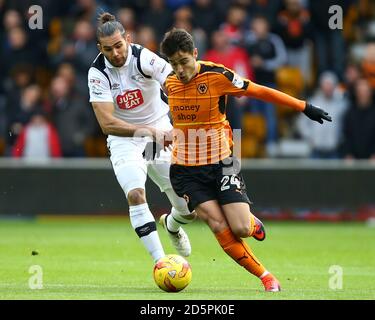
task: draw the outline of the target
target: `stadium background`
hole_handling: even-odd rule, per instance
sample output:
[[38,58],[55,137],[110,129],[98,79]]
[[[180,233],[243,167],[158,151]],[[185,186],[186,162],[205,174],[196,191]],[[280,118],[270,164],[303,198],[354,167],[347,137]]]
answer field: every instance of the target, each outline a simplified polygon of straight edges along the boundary
[[[166,299],[170,305],[172,299],[254,299],[374,299],[375,152],[375,109],[373,96],[375,84],[375,1],[261,0],[64,0],[0,0],[0,299]],[[88,102],[87,71],[97,52],[95,34],[97,13],[107,10],[115,14],[136,42],[155,51],[164,32],[173,26],[183,27],[192,32],[200,53],[199,58],[221,62],[259,83],[275,87],[302,99],[307,99],[331,113],[334,122],[311,127],[304,117],[282,106],[263,105],[247,99],[231,99],[228,116],[234,129],[242,128],[242,167],[255,213],[265,221],[268,240],[260,243],[249,238],[249,244],[266,266],[276,274],[284,290],[272,296],[262,292],[257,279],[234,267],[233,262],[224,255],[206,226],[198,222],[185,226],[194,248],[189,260],[193,268],[193,282],[179,295],[162,294],[151,278],[152,263],[129,224],[125,197],[114,176],[107,154],[105,138],[100,131]],[[170,208],[166,199],[148,180],[147,199],[156,217]],[[30,30],[28,7],[36,4],[43,8],[43,29]],[[343,10],[343,30],[328,29],[331,5],[339,5]],[[43,290],[30,290],[30,268],[35,265],[43,268]],[[272,31],[259,41],[253,29],[261,30],[265,20]],[[160,236],[166,252],[174,252],[167,235],[161,231]],[[334,281],[337,270],[342,271],[343,282]],[[38,128],[50,135],[34,135]]]
[[[223,63],[242,75],[262,84],[274,87],[302,99],[306,99],[327,110],[334,119],[333,123],[312,125],[304,116],[283,106],[274,106],[245,98],[229,100],[228,117],[233,128],[242,130],[242,146],[243,167],[250,194],[259,213],[270,218],[353,219],[365,220],[374,216],[375,109],[373,96],[375,84],[375,10],[373,1],[241,0],[226,1],[208,0],[127,0],[83,0],[58,2],[46,1],[4,1],[0,2],[0,131],[1,189],[0,214],[99,213],[116,214],[126,212],[127,208],[110,168],[104,136],[101,132],[88,101],[87,70],[97,54],[95,35],[98,12],[109,11],[114,13],[135,41],[156,52],[163,33],[173,26],[186,28],[192,33],[199,51],[199,58]],[[43,29],[29,29],[29,7],[34,4],[40,5],[43,11]],[[149,201],[156,211],[164,210],[168,204],[152,185],[148,184]],[[338,4],[343,10],[342,30],[329,28],[329,21],[333,14],[328,8]],[[77,171],[93,180],[89,186],[81,180],[64,177],[64,172],[73,175]],[[35,134],[39,127],[45,127],[48,134]],[[101,201],[90,202],[90,194]],[[267,189],[271,180],[275,191]],[[77,194],[87,194],[84,202]],[[48,186],[55,181],[57,190]],[[61,200],[61,190],[67,190]]]

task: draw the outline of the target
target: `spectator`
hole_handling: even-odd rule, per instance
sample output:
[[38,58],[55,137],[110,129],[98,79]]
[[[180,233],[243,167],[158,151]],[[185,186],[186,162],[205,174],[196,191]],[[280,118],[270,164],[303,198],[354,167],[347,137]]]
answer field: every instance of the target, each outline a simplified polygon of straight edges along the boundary
[[[203,56],[202,60],[212,61],[213,62],[222,64],[233,70],[241,76],[254,81],[254,76],[252,68],[250,64],[250,59],[245,49],[231,44],[229,39],[223,30],[217,30],[212,35],[212,48]],[[242,129],[242,117],[244,110],[244,105],[248,103],[248,98],[246,97],[237,98],[228,96],[230,108],[227,109],[227,118],[231,125],[232,129]]]
[[208,38],[211,38],[211,35],[215,29],[216,29],[220,22],[220,18],[219,13],[216,13],[215,9],[215,5],[213,0],[195,0],[192,7],[193,17],[193,23],[194,27],[202,29],[206,33]]
[[243,38],[244,26],[247,16],[247,14],[243,7],[238,5],[233,5],[229,8],[226,20],[220,27],[225,33],[230,40],[232,44],[239,45]]
[[251,0],[249,10],[251,17],[252,18],[261,15],[265,17],[267,21],[269,21],[270,25],[270,29],[273,29],[273,25],[276,21],[277,14],[280,10],[282,4],[282,0]]
[[1,72],[7,76],[9,76],[12,69],[21,64],[25,65],[34,66],[38,64],[39,60],[38,52],[34,50],[32,45],[28,41],[27,35],[24,29],[20,27],[15,27],[11,29],[7,33],[8,44],[4,50],[1,57],[3,66],[4,68]]
[[[251,23],[251,30],[245,34],[244,42],[251,59],[252,66],[254,70],[255,78],[256,82],[262,85],[274,88],[276,87],[275,80],[275,74],[278,68],[282,66],[286,63],[287,56],[285,47],[281,39],[278,35],[269,32],[269,25],[265,17],[261,16],[256,16]],[[267,135],[266,139],[267,145],[267,151],[269,155],[271,155],[278,137],[276,115],[275,109],[273,105],[267,102],[258,100],[252,100],[251,111],[263,113],[265,117],[267,125]]]
[[[51,1],[47,0],[39,0],[36,4],[36,0],[28,0],[24,1],[29,3],[23,11],[23,18],[25,22],[25,26],[24,29],[27,33],[27,37],[29,41],[32,45],[32,49],[37,53],[38,57],[38,67],[46,69],[49,67],[47,57],[47,48],[50,34],[49,32],[49,28],[53,14],[57,8],[61,6]],[[42,28],[30,29],[29,24],[30,19],[33,15],[33,12],[29,12],[29,8],[33,5],[40,5],[43,11]]]
[[[126,32],[130,34],[132,39],[135,39],[137,28],[137,22],[136,15],[135,11],[131,8],[127,7],[122,7],[124,8],[120,8],[117,12],[118,20],[124,27],[126,31]],[[91,61],[93,60],[88,60]]]
[[286,47],[287,51],[287,63],[292,66],[298,67],[301,70],[305,83],[310,83],[312,70],[311,69],[312,58],[310,52],[310,44],[308,40],[312,37],[311,29],[310,14],[302,5],[301,0],[285,0],[285,10],[281,11],[277,17],[276,28]]
[[50,90],[51,94],[52,113],[55,125],[58,131],[60,139],[62,151],[64,157],[81,157],[85,156],[84,144],[87,137],[93,133],[95,120],[91,109],[84,97],[79,96],[74,91],[70,90],[67,81],[61,77],[55,77],[52,81]]
[[311,121],[306,121],[299,115],[297,123],[297,126],[301,135],[309,144],[312,150],[311,155],[312,158],[320,158],[331,159],[339,157],[338,149],[340,144],[342,143],[342,125],[343,119],[348,103],[343,92],[338,87],[338,79],[336,75],[329,71],[325,71],[320,77],[319,84],[319,88],[310,100],[308,100],[311,104],[322,107],[332,116],[333,122],[328,125],[323,126],[318,123],[311,123]]
[[58,68],[56,74],[57,77],[61,77],[65,79],[68,84],[69,88],[69,91],[75,91],[78,95],[85,96],[87,95],[87,79],[85,83],[82,82],[82,78],[77,79],[76,70],[71,63],[63,63],[58,66]]
[[[31,29],[27,27],[28,10],[23,11],[19,11],[12,9],[6,11],[4,18],[4,28],[7,34],[8,41],[8,45],[5,45],[4,59],[11,60],[14,59],[9,59],[8,54],[17,54],[19,59],[23,54],[21,54],[23,48],[28,51],[35,67],[39,67],[46,63],[46,47],[48,36],[46,29]],[[7,61],[4,64],[5,67],[11,69],[13,66],[14,61]],[[13,51],[12,53],[5,52],[9,49]],[[20,12],[24,12],[26,16],[22,16]],[[48,18],[43,19],[45,24]],[[6,43],[3,38],[2,43]],[[9,62],[13,63],[9,66]]]
[[338,75],[340,82],[343,78],[344,67],[345,61],[345,44],[342,30],[338,29],[330,29],[329,24],[331,16],[329,12],[329,8],[334,5],[338,5],[345,10],[346,6],[344,6],[346,2],[345,0],[326,0],[322,1],[310,1],[310,8],[312,24],[314,26],[313,30],[313,34],[317,60],[318,74],[321,74],[323,71],[331,69]]
[[14,134],[17,134],[11,128],[13,127],[14,115],[18,112],[20,104],[21,95],[24,89],[31,84],[33,79],[32,70],[31,66],[27,65],[20,64],[15,66],[10,75],[3,83],[5,91],[4,95],[0,95],[0,107],[4,114],[0,121],[4,131],[8,133],[6,135],[4,138],[4,144],[11,145],[13,144],[16,137]]
[[355,93],[356,101],[351,107],[345,115],[343,133],[344,131],[344,144],[343,149],[344,157],[348,159],[375,159],[375,110],[373,93],[370,85],[366,79],[361,79],[357,81],[355,88]]
[[213,33],[211,40],[212,44],[212,49],[208,50],[205,55],[202,59],[211,61],[217,63],[223,64],[229,68],[233,70],[243,77],[248,78],[246,79],[254,80],[254,73],[252,67],[250,63],[250,58],[246,50],[241,47],[230,44],[230,39],[226,35],[224,30],[218,30]]
[[8,98],[7,106],[8,122],[8,130],[9,134],[8,143],[9,146],[13,145],[16,139],[25,125],[30,121],[32,115],[36,112],[41,112],[43,109],[41,102],[41,89],[38,85],[32,84],[22,89],[20,94],[13,97]]
[[365,51],[365,55],[361,65],[364,77],[367,79],[372,88],[372,90],[375,90],[375,42],[370,42],[372,43],[367,44]]
[[91,64],[90,63],[98,54],[95,37],[95,31],[92,25],[88,21],[84,20],[78,20],[75,25],[71,39],[65,44],[62,50],[62,54],[58,55],[55,60],[55,63],[58,64],[65,62],[71,63],[73,65],[79,79],[79,83],[84,83],[84,79],[86,78],[86,74]]
[[207,49],[207,36],[205,32],[201,29],[194,28],[192,21],[193,16],[191,8],[187,6],[182,6],[174,12],[174,27],[178,28],[182,28],[188,31],[192,35],[196,45],[198,49],[198,54],[202,57],[205,53]]
[[149,26],[144,25],[139,28],[136,37],[136,42],[151,51],[156,52],[158,51],[158,43],[157,43],[155,34],[152,28]]
[[185,6],[181,7],[174,12],[174,23],[177,23],[181,21],[186,21],[191,24],[192,24],[193,13],[190,7],[188,6]]
[[344,84],[344,89],[347,97],[350,102],[350,104],[354,104],[355,96],[355,85],[357,81],[361,78],[361,71],[357,64],[353,63],[348,63],[348,64],[345,69],[344,79],[343,86]]
[[278,35],[269,32],[269,25],[266,19],[262,16],[258,16],[252,20],[251,26],[251,30],[245,34],[245,46],[250,56],[255,73],[255,78],[258,83],[266,85],[275,83],[275,73],[277,69],[285,64],[287,59],[286,49],[284,43]]
[[148,25],[152,26],[156,36],[158,44],[162,40],[164,33],[169,29],[173,22],[172,11],[165,6],[165,0],[150,0],[149,6],[148,10],[144,10],[144,11],[141,17],[141,20],[144,25]]
[[32,83],[34,79],[33,68],[30,64],[26,64],[20,63],[15,66],[11,71],[9,75],[4,82],[4,86],[6,91],[7,100],[13,100],[19,98],[22,89],[23,89]]
[[3,23],[5,31],[8,31],[14,28],[19,27],[23,28],[24,26],[24,22],[21,15],[18,11],[13,9],[8,9],[4,14]]
[[53,125],[48,122],[46,117],[41,113],[34,113],[31,118],[29,123],[22,129],[17,139],[12,151],[12,156],[17,158],[40,159],[44,159],[62,157],[59,139],[56,129]]
[[109,10],[108,9],[108,8],[103,2],[95,0],[76,0],[71,8],[71,14],[70,14],[74,19],[74,21],[79,20],[85,20],[90,22],[92,26],[96,26],[97,22],[97,18],[101,12]]
[[190,6],[193,0],[166,0],[167,5],[170,9],[174,11],[179,9],[180,8],[184,6]]

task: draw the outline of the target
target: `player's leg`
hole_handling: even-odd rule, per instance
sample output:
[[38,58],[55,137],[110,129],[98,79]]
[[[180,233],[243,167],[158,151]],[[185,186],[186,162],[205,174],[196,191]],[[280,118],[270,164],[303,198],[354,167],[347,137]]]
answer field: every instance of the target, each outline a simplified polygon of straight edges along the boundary
[[242,238],[253,237],[259,241],[263,241],[266,235],[264,226],[262,222],[250,211],[250,207],[248,203],[244,202],[237,202],[233,203],[222,205],[223,211],[229,224],[232,231],[236,236]]
[[160,188],[161,192],[165,192],[172,206],[171,215],[174,219],[168,224],[168,229],[173,232],[178,232],[179,228],[183,225],[191,222],[195,219],[196,215],[194,212],[190,212],[185,199],[177,195],[173,189],[170,179],[170,161],[162,161],[158,160],[158,161],[153,162],[148,165],[148,175],[156,185]]
[[[230,227],[222,209],[218,202],[215,199],[198,205],[195,209],[199,217],[207,223],[223,250],[236,262],[243,267],[249,272],[261,279],[263,283],[268,280],[267,276],[269,273],[257,258],[247,243],[240,238],[234,235]],[[269,285],[265,287],[266,291],[279,291],[279,289],[272,285],[272,289]]]
[[168,219],[165,220],[167,224],[166,223],[167,229],[171,232],[179,232],[180,227],[191,222],[195,220],[196,216],[196,212],[190,212],[186,203],[186,200],[182,198],[177,196],[172,187],[164,190],[172,206],[171,212],[168,215]]
[[146,248],[152,257],[154,261],[156,261],[165,255],[164,251],[157,232],[155,219],[148,206],[145,195],[145,190],[146,172],[140,168],[135,166],[127,166],[118,171],[116,174],[117,179],[125,193],[129,206],[129,213],[131,225]]
[[217,188],[216,177],[217,171],[214,166],[187,167],[172,165],[170,170],[171,174],[171,181],[174,189],[179,196],[184,196],[188,201],[188,206],[191,211],[195,210],[198,216],[205,221],[215,235],[217,240],[225,252],[235,261],[251,273],[259,277],[263,276],[266,271],[262,264],[258,260],[244,241],[234,235],[230,228],[221,206],[217,200]]
[[111,136],[108,140],[108,146],[111,153],[111,161],[116,177],[128,200],[130,221],[132,226],[143,244],[152,257],[154,261],[158,260],[165,255],[164,251],[157,232],[155,220],[147,204],[145,194],[145,184],[147,176],[147,170],[146,165],[142,157],[142,149],[139,144],[129,139]]
[[[247,195],[246,185],[239,169],[239,162],[234,158],[234,167],[229,166],[222,164],[217,168],[216,175],[216,179],[218,200],[223,209],[224,214],[232,231],[236,236],[241,238],[252,237],[259,241],[264,240],[266,235],[264,225],[250,210],[250,206],[251,202]],[[238,166],[236,169],[232,169]]]
[[229,226],[217,200],[210,200],[199,204],[195,207],[195,211],[200,219],[204,221],[215,235],[229,228]]
[[148,174],[155,184],[157,184],[162,192],[165,192],[172,206],[171,212],[161,216],[160,221],[167,232],[176,250],[183,256],[189,256],[191,252],[191,247],[189,239],[186,233],[181,226],[191,222],[195,219],[196,215],[195,213],[191,213],[188,208],[185,200],[177,195],[172,188],[169,177],[170,162],[165,162],[158,161],[148,165]]
[[280,286],[276,278],[272,274],[271,275],[257,258],[247,243],[233,233],[226,218],[222,208],[216,200],[211,200],[198,205],[195,209],[199,217],[207,223],[223,250],[236,262],[252,274],[261,279],[266,291],[280,291]]
[[255,256],[249,246],[241,238],[252,236],[258,240],[262,240],[266,237],[262,222],[253,215],[250,210],[250,201],[246,192],[246,186],[240,173],[217,170],[217,186],[219,202],[223,213],[228,223],[230,231],[228,230],[217,235],[220,240],[225,244],[233,236],[243,242],[245,250],[244,259],[247,264],[247,270],[259,278],[262,282],[266,291],[280,291],[280,285],[277,279],[268,271],[264,267]]

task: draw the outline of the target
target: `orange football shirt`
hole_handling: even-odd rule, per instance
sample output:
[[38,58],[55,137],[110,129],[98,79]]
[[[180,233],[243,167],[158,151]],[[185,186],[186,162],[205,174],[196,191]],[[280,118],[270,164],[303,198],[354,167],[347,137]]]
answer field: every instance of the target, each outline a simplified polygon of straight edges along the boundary
[[212,164],[224,159],[231,155],[231,149],[233,145],[231,128],[226,118],[227,95],[240,96],[247,96],[264,100],[269,102],[286,105],[300,111],[304,110],[305,102],[273,89],[259,85],[247,79],[242,78],[233,71],[222,65],[204,61],[198,61],[198,72],[189,83],[183,84],[172,72],[167,78],[165,84],[168,95],[168,100],[174,128],[174,136],[172,156],[172,163],[187,166],[194,166]]

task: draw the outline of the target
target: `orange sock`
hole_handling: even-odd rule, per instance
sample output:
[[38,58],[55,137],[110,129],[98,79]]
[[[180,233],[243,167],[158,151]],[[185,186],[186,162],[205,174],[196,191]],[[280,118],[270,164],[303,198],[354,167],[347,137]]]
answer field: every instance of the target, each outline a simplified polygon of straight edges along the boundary
[[252,252],[249,246],[241,239],[236,238],[232,232],[229,228],[215,234],[216,237],[221,246],[228,255],[234,260],[248,271],[258,277],[264,274],[266,270]]

